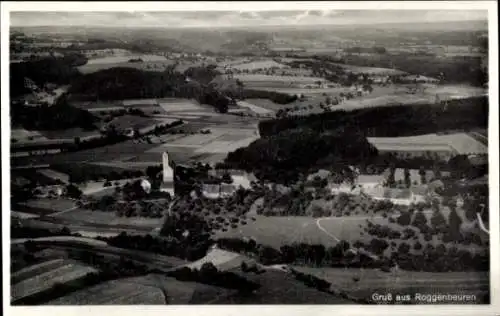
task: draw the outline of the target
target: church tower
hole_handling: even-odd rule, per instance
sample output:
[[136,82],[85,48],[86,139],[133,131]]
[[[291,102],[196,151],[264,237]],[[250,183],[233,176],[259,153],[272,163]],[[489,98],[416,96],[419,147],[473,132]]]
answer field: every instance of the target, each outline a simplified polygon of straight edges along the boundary
[[170,164],[169,156],[167,152],[162,153],[162,169],[163,167],[162,176],[162,183],[160,187],[160,191],[169,193],[172,197],[175,195],[174,186],[174,171],[171,165]]

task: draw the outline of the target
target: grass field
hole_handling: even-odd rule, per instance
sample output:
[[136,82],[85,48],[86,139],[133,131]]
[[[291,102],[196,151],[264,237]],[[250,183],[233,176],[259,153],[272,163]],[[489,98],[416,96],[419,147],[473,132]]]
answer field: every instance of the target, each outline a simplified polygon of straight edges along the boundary
[[143,154],[130,161],[150,161],[154,159],[158,160],[159,154],[167,150],[174,160],[182,161],[186,161],[190,160],[194,161],[215,162],[222,160],[228,152],[236,150],[238,148],[246,146],[258,138],[256,131],[248,126],[241,128],[229,124],[224,127],[209,127],[211,134],[203,134],[187,135],[179,137],[175,137],[166,143],[151,149],[147,151]]
[[[268,217],[255,215],[256,221],[249,220],[246,225],[241,225],[236,229],[229,228],[228,232],[218,231],[216,237],[220,238],[231,237],[244,237],[253,238],[259,243],[278,248],[285,244],[289,244],[295,242],[299,243],[301,242],[315,244],[322,244],[326,246],[334,246],[337,242],[336,240],[319,229],[316,223],[317,219],[310,217]],[[349,226],[343,226],[338,222],[331,221],[323,226],[328,226],[328,230],[335,234],[342,232],[349,232]],[[357,226],[351,225],[353,229]]]
[[318,268],[294,266],[293,268],[301,272],[314,275],[331,283],[334,289],[345,291],[349,294],[359,298],[370,299],[373,293],[411,294],[412,295],[416,293],[443,294],[472,294],[478,297],[489,293],[489,275],[485,272],[456,272],[436,273],[409,271],[387,272],[371,269],[354,269],[350,268],[346,269],[336,268]]

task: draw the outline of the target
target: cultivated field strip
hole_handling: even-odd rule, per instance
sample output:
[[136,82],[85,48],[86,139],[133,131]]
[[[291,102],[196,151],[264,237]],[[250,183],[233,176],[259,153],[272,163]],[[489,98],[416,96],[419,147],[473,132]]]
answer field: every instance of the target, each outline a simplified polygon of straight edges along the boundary
[[48,302],[44,305],[122,305],[165,304],[165,297],[160,289],[151,286],[147,286],[126,280],[116,280],[107,282],[81,290],[72,293],[68,295]]
[[245,83],[246,82],[287,82],[285,83],[294,82],[304,84],[313,84],[318,81],[322,82],[326,82],[325,78],[317,77],[295,76],[275,76],[271,75],[253,74],[241,74],[237,75],[234,75],[234,78],[239,80]]
[[231,67],[231,69],[244,70],[269,69],[272,68],[286,69],[290,69],[290,66],[283,64],[277,62],[272,60],[262,60],[260,61],[256,61],[240,63],[228,63]]
[[16,301],[23,298],[30,296],[48,289],[58,283],[66,283],[80,278],[92,272],[97,272],[97,270],[91,267],[72,263],[68,263],[68,264],[35,276],[17,283],[12,286],[11,297],[12,301]]
[[248,108],[254,112],[258,114],[271,114],[274,112],[272,111],[267,109],[253,104],[248,102],[243,101],[239,101],[237,104],[242,107],[244,107]]
[[23,280],[31,278],[43,272],[43,271],[47,271],[61,267],[67,263],[64,259],[56,259],[48,261],[28,267],[11,274],[11,283],[14,284],[19,282]]

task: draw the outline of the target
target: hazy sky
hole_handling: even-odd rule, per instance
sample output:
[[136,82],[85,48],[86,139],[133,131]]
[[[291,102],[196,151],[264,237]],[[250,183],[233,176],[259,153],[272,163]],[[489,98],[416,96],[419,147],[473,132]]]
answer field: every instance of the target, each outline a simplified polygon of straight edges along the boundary
[[406,10],[386,10],[382,11],[368,10],[326,10],[322,11],[217,11],[137,12],[11,12],[10,20],[11,26],[104,26],[119,27],[123,26],[136,27],[201,27],[234,26],[286,25],[353,24],[406,23],[456,21],[481,20],[487,20],[487,10],[481,10],[428,10],[424,11]]

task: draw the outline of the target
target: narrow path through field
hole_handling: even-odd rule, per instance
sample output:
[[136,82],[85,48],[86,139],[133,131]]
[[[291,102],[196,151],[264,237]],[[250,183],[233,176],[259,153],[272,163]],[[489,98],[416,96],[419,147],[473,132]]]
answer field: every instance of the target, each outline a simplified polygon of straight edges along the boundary
[[320,223],[322,221],[320,220],[331,219],[335,219],[333,218],[319,218],[318,220],[317,218],[316,224],[319,229],[327,235],[333,238],[336,242],[340,242],[340,239],[339,239],[334,235],[330,233],[322,227]]
[[480,213],[477,213],[477,217],[479,226],[481,230],[489,235],[489,231],[485,226]]

